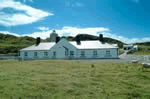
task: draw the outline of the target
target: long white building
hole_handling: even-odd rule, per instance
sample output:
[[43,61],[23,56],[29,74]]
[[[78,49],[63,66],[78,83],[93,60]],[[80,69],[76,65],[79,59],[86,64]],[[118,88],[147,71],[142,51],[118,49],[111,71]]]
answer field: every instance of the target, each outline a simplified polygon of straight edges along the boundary
[[79,39],[76,41],[68,41],[64,38],[62,39],[56,43],[57,42],[39,42],[39,44],[36,44],[20,50],[20,57],[23,59],[93,59],[110,58],[119,58],[118,53],[118,47],[111,45],[107,43],[102,42],[98,40],[92,41],[80,41]]

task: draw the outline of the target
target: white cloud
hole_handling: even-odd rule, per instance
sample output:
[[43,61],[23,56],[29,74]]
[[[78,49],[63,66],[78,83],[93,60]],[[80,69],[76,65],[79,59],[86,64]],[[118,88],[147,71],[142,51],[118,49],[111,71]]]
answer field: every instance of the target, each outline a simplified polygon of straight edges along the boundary
[[13,33],[6,31],[0,31],[0,33],[13,35],[19,37],[21,36],[15,33]]
[[43,31],[48,31],[49,29],[49,27],[39,27],[36,29]]
[[139,3],[139,0],[131,0],[132,2]]
[[[105,36],[103,37],[108,37],[119,40],[120,41],[127,43],[131,43],[144,42],[150,42],[150,37],[138,38],[133,38],[129,39],[129,38],[114,34],[110,32],[109,28],[100,27],[96,27],[82,28],[72,27],[66,26],[61,29],[56,29],[56,33],[57,32],[59,36],[76,36],[78,34],[88,34],[98,36],[99,34],[103,34]],[[30,36],[35,38],[37,37],[41,37],[43,39],[47,38],[53,30],[48,30],[46,31],[36,32],[29,34],[17,35],[19,34],[12,33],[13,35],[22,36]],[[4,33],[7,34],[7,33],[11,34],[10,32],[4,31],[5,32],[1,31],[0,32],[0,33]]]
[[34,22],[38,21],[44,18],[45,17],[49,16],[54,15],[54,14],[43,11],[39,9],[31,8],[33,7],[20,3],[22,2],[17,2],[13,0],[0,0],[0,7],[1,11],[0,12],[2,12],[2,10],[2,9],[7,8],[11,8],[17,11],[24,11],[24,13],[6,14],[8,13],[3,12],[4,13],[0,13],[0,25],[9,26],[13,26],[26,24],[30,24]]

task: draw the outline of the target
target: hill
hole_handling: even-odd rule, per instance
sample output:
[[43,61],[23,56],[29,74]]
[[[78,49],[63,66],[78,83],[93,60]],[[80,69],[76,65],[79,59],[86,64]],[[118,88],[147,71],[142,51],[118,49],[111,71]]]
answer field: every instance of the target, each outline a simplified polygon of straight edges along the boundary
[[[22,37],[17,37],[13,35],[5,34],[0,33],[0,54],[12,53],[16,53],[21,49],[28,46],[35,44],[36,40],[35,38],[30,37],[26,36]],[[47,40],[43,40],[41,41],[45,41]]]
[[134,43],[137,45],[141,45],[150,46],[150,42],[144,42],[140,43]]
[[141,43],[134,43],[134,45],[138,45],[138,51],[133,51],[128,54],[141,55],[150,55],[150,42],[143,42]]
[[[19,50],[28,46],[30,46],[34,44],[35,44],[36,40],[35,38],[26,36],[22,37],[17,37],[13,35],[8,34],[4,34],[0,33],[0,54],[15,53],[17,53]],[[85,34],[80,34],[76,36],[79,36],[81,40],[97,40],[99,39],[98,36],[96,36]],[[119,47],[123,47],[122,46],[124,43],[120,41],[110,38],[104,38],[104,41],[111,44],[115,43],[119,45]],[[67,37],[64,36],[60,38],[65,38],[70,41],[75,41],[76,39],[76,37],[69,36]],[[41,38],[41,42],[48,42],[49,40],[49,38],[44,39],[46,40],[42,39]]]
[[[80,38],[80,40],[84,41],[87,40],[99,40],[99,38],[100,37],[91,35],[85,34],[79,34],[75,37],[67,36],[69,37],[62,37],[65,38],[70,41],[75,41],[77,38],[78,35]],[[123,46],[123,44],[126,44],[118,40],[106,37],[104,37],[104,42],[106,42],[110,44],[118,44],[121,49]]]

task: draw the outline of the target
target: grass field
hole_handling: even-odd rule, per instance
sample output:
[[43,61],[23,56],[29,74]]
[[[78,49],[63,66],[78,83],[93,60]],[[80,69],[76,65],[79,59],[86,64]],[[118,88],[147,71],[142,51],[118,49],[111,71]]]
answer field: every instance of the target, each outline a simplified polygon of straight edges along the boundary
[[[20,99],[150,99],[150,70],[142,71],[142,67],[140,64],[124,63],[92,63],[76,61],[58,60],[59,61],[53,60],[40,60],[36,61],[0,61],[0,99],[10,99],[11,96],[16,97],[22,96]],[[16,99],[15,97],[11,99]]]
[[140,45],[139,46],[139,51],[137,51],[131,54],[140,55],[150,55],[150,46]]
[[125,52],[123,50],[119,50],[119,55],[123,54]]

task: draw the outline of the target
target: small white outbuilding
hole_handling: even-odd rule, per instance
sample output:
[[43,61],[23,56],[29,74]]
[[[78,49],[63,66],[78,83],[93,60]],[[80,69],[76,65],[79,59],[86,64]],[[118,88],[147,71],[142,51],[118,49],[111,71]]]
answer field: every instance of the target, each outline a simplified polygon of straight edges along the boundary
[[123,49],[126,50],[133,50],[138,51],[138,45],[134,45],[130,44],[132,45],[123,45]]

